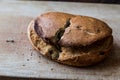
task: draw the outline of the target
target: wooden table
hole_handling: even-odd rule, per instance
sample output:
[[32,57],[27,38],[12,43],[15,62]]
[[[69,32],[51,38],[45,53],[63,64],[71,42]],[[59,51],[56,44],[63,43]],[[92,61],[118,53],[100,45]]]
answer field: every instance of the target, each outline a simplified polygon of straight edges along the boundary
[[[10,1],[8,2],[1,2],[0,5],[0,75],[3,76],[21,77],[38,78],[60,79],[72,79],[93,80],[103,80],[101,79],[108,80],[118,80],[120,77],[120,5],[104,4],[96,4],[84,3],[60,2],[32,1],[33,2],[27,1]],[[94,66],[80,68],[72,67],[60,64],[57,63],[47,59],[34,50],[28,40],[27,33],[27,27],[30,21],[34,18],[40,14],[49,11],[55,11],[66,12],[74,14],[78,14],[95,17],[100,19],[104,21],[109,24],[109,26],[113,29],[114,43],[114,47],[111,54],[102,62],[101,63]]]

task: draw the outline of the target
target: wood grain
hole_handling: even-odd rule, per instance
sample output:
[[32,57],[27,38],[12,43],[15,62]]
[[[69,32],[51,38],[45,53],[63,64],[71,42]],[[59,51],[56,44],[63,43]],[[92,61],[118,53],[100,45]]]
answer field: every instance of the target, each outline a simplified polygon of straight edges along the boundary
[[[12,2],[1,2],[0,5],[0,56],[0,75],[3,76],[25,77],[33,78],[46,78],[53,79],[51,78],[58,79],[77,79],[94,80],[98,79],[98,80],[102,79],[117,80],[120,78],[120,50],[120,22],[120,5],[97,4],[74,3],[64,2],[66,3],[58,2],[44,2],[35,1],[31,2],[27,1],[14,1]],[[57,63],[47,59],[34,50],[28,40],[27,33],[27,27],[30,21],[40,14],[49,11],[55,11],[66,12],[74,14],[78,14],[95,17],[100,19],[104,21],[109,24],[109,26],[113,29],[114,43],[114,47],[111,54],[102,62],[93,66],[87,67],[78,68],[76,67],[72,67],[60,64]],[[9,42],[6,40],[10,40]],[[13,40],[12,42],[10,41]]]

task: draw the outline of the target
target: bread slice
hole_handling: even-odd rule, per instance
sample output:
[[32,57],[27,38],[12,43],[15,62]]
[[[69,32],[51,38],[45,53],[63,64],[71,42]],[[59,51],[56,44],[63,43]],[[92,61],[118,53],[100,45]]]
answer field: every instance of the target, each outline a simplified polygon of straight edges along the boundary
[[47,57],[48,57],[48,58],[63,64],[74,66],[86,66],[91,65],[97,63],[101,61],[109,54],[112,47],[113,42],[113,38],[112,35],[109,36],[101,40],[99,40],[87,46],[75,47],[61,47],[61,51],[60,52],[52,45],[45,42],[41,37],[37,35],[34,29],[35,23],[34,19],[33,21],[31,21],[28,27],[28,31],[27,29],[29,39],[31,42],[33,47],[39,52],[43,55]]

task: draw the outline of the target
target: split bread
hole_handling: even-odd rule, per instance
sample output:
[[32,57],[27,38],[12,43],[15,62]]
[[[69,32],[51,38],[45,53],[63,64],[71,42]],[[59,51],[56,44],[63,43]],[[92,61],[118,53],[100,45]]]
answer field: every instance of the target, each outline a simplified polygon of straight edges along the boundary
[[29,39],[34,48],[38,51],[43,55],[53,60],[63,64],[74,66],[86,66],[95,64],[101,61],[109,54],[112,47],[113,43],[112,29],[104,22],[98,19],[86,16],[77,15],[67,14],[69,13],[55,12],[50,12],[42,14],[41,15],[36,18],[36,19],[31,21],[28,27],[28,31],[27,29]]

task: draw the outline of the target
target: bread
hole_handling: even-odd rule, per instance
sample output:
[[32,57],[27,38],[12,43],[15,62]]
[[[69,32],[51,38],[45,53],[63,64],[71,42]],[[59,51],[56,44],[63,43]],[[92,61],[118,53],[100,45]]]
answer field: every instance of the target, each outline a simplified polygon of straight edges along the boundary
[[51,59],[60,63],[69,65],[74,66],[85,66],[92,65],[101,61],[109,54],[113,44],[112,29],[104,22],[100,20],[90,17],[78,15],[74,15],[66,13],[56,12],[47,12],[49,13],[45,13],[39,16],[34,20],[31,21],[28,27],[28,36],[34,48],[38,51],[43,55]]

